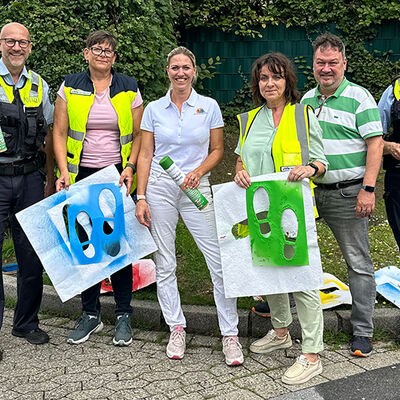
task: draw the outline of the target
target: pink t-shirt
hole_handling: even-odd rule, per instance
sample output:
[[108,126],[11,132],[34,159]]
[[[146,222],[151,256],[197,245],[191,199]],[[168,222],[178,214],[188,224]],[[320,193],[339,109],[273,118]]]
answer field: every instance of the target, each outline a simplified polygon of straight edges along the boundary
[[[96,92],[93,104],[90,110],[86,127],[86,134],[84,139],[82,155],[80,165],[85,167],[94,168],[102,168],[114,164],[121,163],[120,146],[120,137],[117,114],[112,105],[109,97],[107,89],[101,92]],[[143,101],[138,87],[136,96],[131,105],[131,108],[135,108],[141,105]],[[64,81],[57,93],[64,101],[67,101],[64,91]]]

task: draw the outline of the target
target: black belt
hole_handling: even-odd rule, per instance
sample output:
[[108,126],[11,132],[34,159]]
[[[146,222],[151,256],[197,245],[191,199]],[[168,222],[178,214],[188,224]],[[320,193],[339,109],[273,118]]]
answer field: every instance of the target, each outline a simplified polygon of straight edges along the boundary
[[345,181],[329,184],[316,183],[318,188],[321,188],[327,190],[332,190],[339,189],[359,184],[363,182],[363,178],[358,179]]
[[12,176],[23,175],[31,173],[38,170],[43,166],[41,161],[39,157],[34,158],[36,159],[25,161],[21,161],[20,163],[2,164],[0,162],[0,176]]

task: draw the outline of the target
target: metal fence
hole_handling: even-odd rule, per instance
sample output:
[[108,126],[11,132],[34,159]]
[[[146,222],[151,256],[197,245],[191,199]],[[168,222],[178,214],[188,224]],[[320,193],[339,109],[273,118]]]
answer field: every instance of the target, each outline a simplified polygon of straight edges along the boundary
[[[216,67],[217,74],[210,80],[204,80],[205,92],[221,103],[228,103],[233,99],[237,90],[243,87],[243,79],[239,72],[240,69],[248,78],[252,64],[259,56],[268,52],[277,51],[281,52],[293,60],[297,57],[303,57],[307,65],[312,65],[312,49],[311,42],[319,34],[328,30],[339,35],[334,24],[313,28],[312,33],[308,33],[305,29],[296,27],[272,26],[258,31],[262,34],[261,38],[242,37],[213,28],[197,28],[186,31],[182,36],[182,43],[194,52],[199,64],[203,63],[207,64],[208,58],[220,56],[222,63]],[[400,23],[395,21],[389,21],[380,26],[374,39],[365,43],[365,48],[372,53],[376,50],[382,53],[392,50],[390,58],[393,62],[400,58]],[[303,89],[306,79],[304,73],[298,69],[298,63],[295,63],[299,81],[299,90]]]

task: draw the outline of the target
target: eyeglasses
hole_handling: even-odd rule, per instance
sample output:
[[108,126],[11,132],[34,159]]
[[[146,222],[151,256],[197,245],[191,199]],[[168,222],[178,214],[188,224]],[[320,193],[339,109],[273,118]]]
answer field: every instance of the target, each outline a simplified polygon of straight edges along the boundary
[[320,104],[318,110],[318,112],[316,114],[316,118],[318,118],[321,113],[323,107],[327,98],[326,96],[322,95],[319,98],[319,102]]
[[107,57],[111,57],[114,53],[115,55],[115,51],[107,49],[103,49],[96,47],[92,47],[88,49],[93,53],[93,54],[97,56],[101,56],[104,52],[104,55]]
[[30,40],[24,39],[18,40],[11,38],[1,38],[0,40],[4,40],[6,46],[11,48],[15,46],[16,43],[18,43],[21,48],[24,49],[28,47],[31,42]]

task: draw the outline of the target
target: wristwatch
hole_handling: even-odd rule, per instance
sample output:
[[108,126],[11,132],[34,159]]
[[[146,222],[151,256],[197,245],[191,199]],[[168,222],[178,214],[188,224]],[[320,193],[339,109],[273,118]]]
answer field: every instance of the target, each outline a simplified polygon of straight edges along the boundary
[[363,185],[362,188],[363,189],[368,192],[373,193],[376,191],[376,187],[373,186]]
[[311,162],[310,164],[309,162],[308,166],[312,167],[315,170],[313,175],[311,176],[313,177],[317,174],[319,170],[318,166]]
[[146,200],[146,196],[145,195],[141,195],[140,194],[136,195],[136,197],[137,201],[142,200]]

